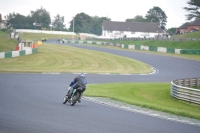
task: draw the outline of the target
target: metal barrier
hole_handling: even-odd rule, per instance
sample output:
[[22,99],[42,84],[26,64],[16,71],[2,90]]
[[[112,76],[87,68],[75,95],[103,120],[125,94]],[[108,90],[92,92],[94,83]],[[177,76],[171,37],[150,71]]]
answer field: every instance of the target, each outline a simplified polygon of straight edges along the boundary
[[[105,41],[110,41],[117,40],[128,41],[133,40],[133,41],[148,40],[163,41],[200,41],[200,38],[173,38],[175,37],[167,38],[161,38],[163,37],[159,38],[143,38],[139,37],[141,38],[137,37],[125,38],[109,38],[103,37],[105,38],[101,37],[96,37],[98,38],[91,38],[91,40],[102,41],[102,40]],[[89,38],[88,39],[89,41]]]
[[200,90],[191,88],[188,87],[199,86],[200,86],[200,78],[189,78],[187,79],[182,79],[171,81],[171,89],[170,94],[175,98],[186,101],[193,103],[200,104]]

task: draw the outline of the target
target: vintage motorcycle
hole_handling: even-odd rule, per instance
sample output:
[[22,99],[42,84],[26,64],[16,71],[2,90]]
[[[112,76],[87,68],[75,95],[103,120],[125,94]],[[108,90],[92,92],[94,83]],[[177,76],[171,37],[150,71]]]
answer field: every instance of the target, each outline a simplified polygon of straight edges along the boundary
[[[69,102],[71,106],[74,106],[81,97],[83,88],[82,87],[78,87],[80,88],[74,89],[73,90],[71,97],[70,99],[68,96],[65,96],[63,100],[63,104],[67,104],[65,103]],[[68,90],[68,94],[69,92],[69,91],[71,88],[69,85]]]

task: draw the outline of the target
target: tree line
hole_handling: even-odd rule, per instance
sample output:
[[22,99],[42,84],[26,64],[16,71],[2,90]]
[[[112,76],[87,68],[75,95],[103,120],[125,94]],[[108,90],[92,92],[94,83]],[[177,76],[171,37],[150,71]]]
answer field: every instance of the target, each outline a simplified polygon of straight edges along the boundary
[[[9,13],[6,17],[5,15],[6,25],[8,27],[12,27],[15,29],[46,29],[50,29],[58,31],[71,31],[75,30],[73,31],[77,33],[83,32],[81,33],[90,33],[94,34],[101,35],[102,31],[102,24],[104,20],[112,21],[110,20],[112,19],[105,17],[100,17],[96,16],[92,17],[87,14],[83,13],[79,13],[70,21],[70,25],[69,29],[67,29],[64,23],[64,16],[60,16],[59,14],[56,15],[53,20],[51,20],[50,13],[44,9],[42,6],[41,8],[36,10],[37,11],[31,11],[29,15],[27,16],[22,15],[18,13]],[[165,13],[161,8],[157,7],[154,7],[148,11],[145,17],[147,18],[143,18],[143,16],[137,15],[135,18],[131,19],[126,19],[126,22],[150,22],[157,23],[164,31],[167,20],[167,17]]]
[[[29,15],[27,16],[22,15],[18,13],[10,13],[4,17],[5,19],[5,21],[6,27],[10,28],[11,27],[15,29],[41,29],[46,30],[65,31],[73,31],[77,33],[90,33],[98,35],[101,35],[102,31],[102,24],[104,20],[106,20],[110,21],[112,19],[105,17],[101,17],[95,16],[93,17],[88,15],[84,13],[80,13],[75,16],[70,22],[70,27],[71,28],[67,29],[64,23],[64,16],[62,16],[58,14],[56,16],[55,15],[53,20],[51,20],[50,14],[47,10],[42,7],[41,8],[36,10],[37,11],[31,11]],[[0,23],[2,19],[1,13],[0,16]]]
[[126,19],[126,22],[148,22],[157,23],[160,28],[164,30],[167,28],[165,28],[167,21],[167,16],[163,10],[159,7],[155,7],[157,6],[154,7],[147,12],[145,17],[144,17],[140,15],[135,16],[135,17],[130,19]]
[[[102,33],[102,24],[104,20],[112,21],[111,20],[111,19],[107,17],[89,16],[90,15],[84,13],[80,13],[76,14],[74,18],[69,22],[71,26],[67,29],[64,23],[64,16],[60,16],[59,14],[55,15],[53,20],[51,20],[50,13],[44,9],[42,6],[41,8],[34,11],[31,11],[29,15],[27,16],[22,15],[18,13],[10,13],[7,15],[3,17],[5,17],[5,21],[6,27],[10,28],[11,27],[15,29],[43,29],[61,31],[73,31],[77,33],[89,33],[99,35],[103,34]],[[157,23],[160,28],[170,33],[175,33],[176,27],[171,28],[167,30],[165,26],[166,26],[167,20],[167,16],[163,10],[159,7],[155,6],[153,8],[149,9],[149,10],[144,17],[140,15],[137,15],[133,18],[129,18],[124,21],[129,22],[148,22]],[[190,0],[186,3],[190,6],[182,8],[187,11],[189,12],[186,16],[188,20],[190,20],[194,18],[200,18],[200,1],[198,0]],[[0,22],[2,22],[2,16],[0,13]]]

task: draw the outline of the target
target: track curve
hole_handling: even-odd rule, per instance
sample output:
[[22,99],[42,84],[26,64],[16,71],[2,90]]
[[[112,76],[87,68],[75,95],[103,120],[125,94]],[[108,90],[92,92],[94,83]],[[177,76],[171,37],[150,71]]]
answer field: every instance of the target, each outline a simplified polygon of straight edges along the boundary
[[[134,59],[141,61],[155,68],[159,71],[159,73],[152,75],[150,80],[153,82],[156,81],[156,82],[161,81],[165,81],[169,82],[175,79],[188,78],[192,78],[199,77],[200,75],[200,62],[198,61],[191,60],[173,57],[165,56],[164,54],[162,55],[157,55],[145,53],[135,52],[121,49],[119,50],[115,49],[111,49],[100,47],[91,46],[82,44],[63,44],[65,45],[86,49],[109,53]],[[144,80],[147,81],[146,76],[146,75],[141,77],[144,78],[144,79],[145,80],[141,79],[142,83]],[[51,40],[50,43],[58,43],[54,40]],[[138,77],[140,77],[142,76],[135,75]]]
[[[62,98],[66,92],[67,84],[76,76],[73,74],[59,74],[55,75],[51,74],[0,74],[0,132],[17,133],[15,132],[26,133],[37,133],[35,132],[52,133],[56,132],[63,133],[69,132],[88,133],[131,133],[135,132],[140,133],[173,133],[177,132],[186,133],[199,133],[200,127],[198,126],[181,123],[144,115],[101,105],[89,101],[83,100],[81,104],[77,104],[73,107],[62,104]],[[72,44],[71,46],[88,49],[111,53],[136,59],[144,62],[158,69],[160,73],[147,75],[105,75],[87,74],[88,83],[124,82],[167,82],[179,78],[196,77],[200,75],[200,63],[196,61],[186,60],[177,58],[132,52],[121,50],[115,50],[103,48],[84,45]]]

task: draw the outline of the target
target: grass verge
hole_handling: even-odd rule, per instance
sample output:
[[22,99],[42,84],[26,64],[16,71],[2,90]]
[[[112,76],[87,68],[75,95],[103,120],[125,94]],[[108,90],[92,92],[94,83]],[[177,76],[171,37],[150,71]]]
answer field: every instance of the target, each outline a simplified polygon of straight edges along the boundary
[[38,50],[39,52],[31,55],[21,56],[13,58],[10,58],[0,59],[0,72],[76,72],[97,73],[148,73],[152,72],[151,67],[146,64],[139,61],[124,57],[114,55],[106,53],[87,50],[72,47],[68,46],[52,44],[43,44],[39,46]]
[[199,89],[200,91],[200,86],[196,87],[194,87],[192,88]]
[[14,51],[18,43],[16,39],[10,39],[10,37],[8,33],[6,32],[0,31],[0,52]]
[[198,119],[200,120],[200,114],[199,109],[200,111],[200,106],[198,105],[192,104],[173,98],[170,94],[170,83],[111,83],[107,84],[87,85],[87,89],[84,94],[84,95],[88,96],[99,97],[104,97],[136,105],[143,107],[174,114],[176,115],[188,117]]
[[172,38],[200,38],[200,32],[191,32],[193,33],[181,34],[172,36]]

